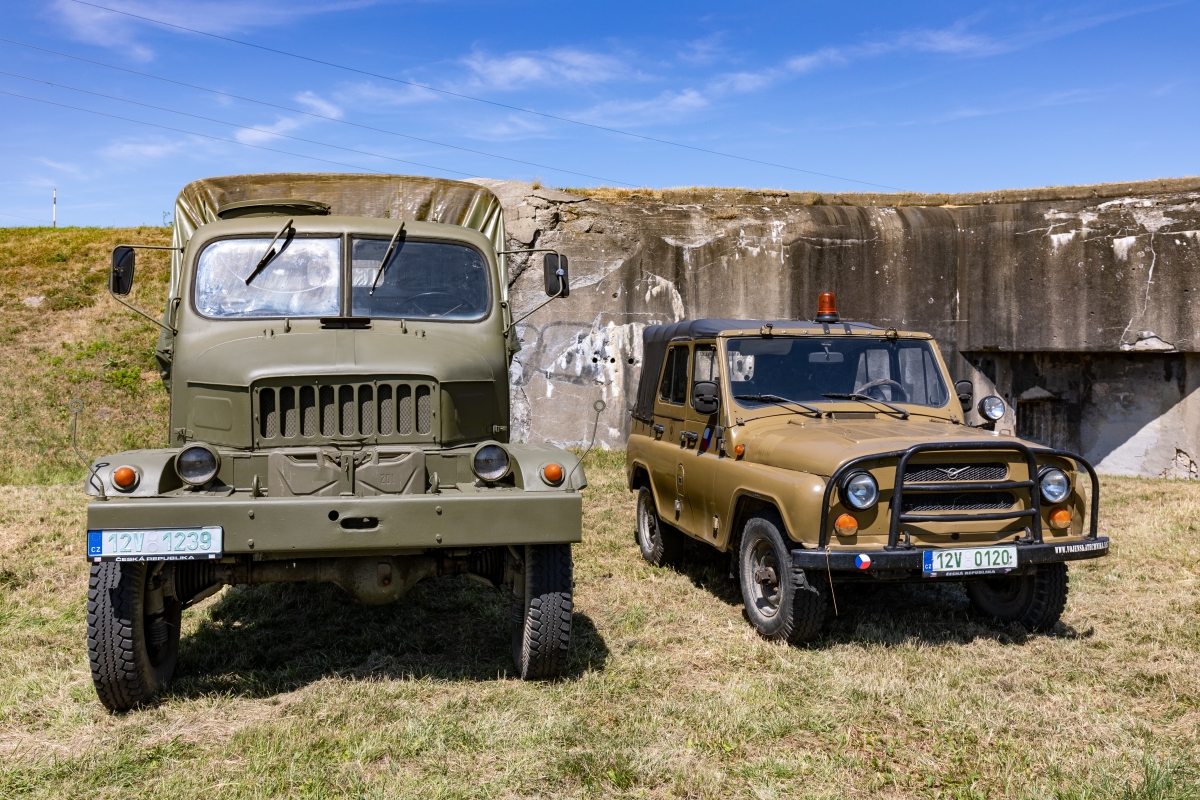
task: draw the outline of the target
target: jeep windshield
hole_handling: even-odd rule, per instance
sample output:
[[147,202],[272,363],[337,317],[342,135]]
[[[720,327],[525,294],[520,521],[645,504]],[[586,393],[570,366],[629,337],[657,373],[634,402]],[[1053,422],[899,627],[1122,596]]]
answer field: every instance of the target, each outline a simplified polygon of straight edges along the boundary
[[195,300],[198,313],[211,318],[284,317],[294,318],[339,316],[348,308],[353,316],[387,319],[474,321],[488,316],[490,287],[488,263],[478,250],[459,243],[440,241],[409,241],[401,234],[372,294],[371,290],[390,240],[386,239],[350,238],[351,264],[345,265],[343,237],[294,237],[276,243],[280,251],[255,275],[254,270],[270,246],[271,238],[246,238],[219,240],[207,246],[200,255],[196,269]]
[[[929,343],[924,341],[865,338],[767,338],[729,338],[726,347],[731,392],[741,405],[752,408],[774,403],[776,398],[805,402],[861,402],[853,398],[832,398],[828,395],[860,395],[886,402],[940,408],[948,402],[949,395],[936,358]],[[762,400],[749,400],[746,396],[759,396]]]

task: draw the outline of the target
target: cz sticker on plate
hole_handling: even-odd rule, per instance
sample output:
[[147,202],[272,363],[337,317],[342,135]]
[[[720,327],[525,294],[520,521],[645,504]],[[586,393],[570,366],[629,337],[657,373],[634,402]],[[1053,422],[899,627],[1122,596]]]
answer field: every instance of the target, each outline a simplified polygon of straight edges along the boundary
[[999,574],[1007,573],[1017,567],[1017,547],[1005,546],[949,548],[923,551],[923,572],[925,577],[959,576],[968,575]]
[[220,526],[179,529],[93,530],[88,530],[88,558],[93,561],[155,561],[216,559],[222,555],[223,530]]

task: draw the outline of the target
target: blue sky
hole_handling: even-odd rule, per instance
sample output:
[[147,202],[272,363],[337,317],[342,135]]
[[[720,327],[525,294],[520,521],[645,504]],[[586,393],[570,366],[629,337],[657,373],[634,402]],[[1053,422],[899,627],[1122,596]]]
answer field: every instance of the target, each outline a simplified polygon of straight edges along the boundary
[[[814,3],[588,3],[257,0],[88,0],[99,5],[360,70],[343,70],[105,11],[73,0],[2,1],[2,37],[41,49],[0,41],[0,184],[0,225],[49,221],[51,189],[59,188],[59,225],[159,224],[181,186],[198,177],[246,172],[370,170],[451,177],[539,178],[548,185],[734,186],[827,191],[960,191],[1200,175],[1200,59],[1195,41],[1200,22],[1197,3],[1126,4]],[[133,73],[138,72],[195,85],[189,88]]]

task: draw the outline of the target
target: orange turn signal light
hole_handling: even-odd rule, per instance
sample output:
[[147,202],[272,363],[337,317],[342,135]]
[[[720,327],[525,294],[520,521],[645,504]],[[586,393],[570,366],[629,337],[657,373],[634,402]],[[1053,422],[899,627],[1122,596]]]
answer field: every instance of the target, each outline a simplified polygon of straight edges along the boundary
[[858,524],[856,518],[849,514],[843,513],[837,517],[834,524],[835,532],[840,536],[850,536],[858,533]]
[[562,466],[556,463],[551,463],[544,466],[542,470],[542,477],[549,485],[558,485],[563,481],[564,475],[564,471]]
[[120,466],[112,474],[112,481],[115,487],[122,490],[130,490],[136,485],[138,478],[137,472],[132,467],[126,466]]
[[744,444],[739,444],[734,447],[734,453],[735,457],[739,459],[743,457],[746,449]]
[[1070,510],[1064,507],[1059,507],[1052,510],[1049,515],[1049,523],[1052,528],[1061,530],[1070,527],[1072,516]]

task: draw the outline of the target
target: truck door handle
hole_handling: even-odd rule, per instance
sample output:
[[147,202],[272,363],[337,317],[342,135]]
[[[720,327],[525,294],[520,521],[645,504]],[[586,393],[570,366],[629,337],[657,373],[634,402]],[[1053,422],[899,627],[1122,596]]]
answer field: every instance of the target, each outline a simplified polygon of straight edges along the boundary
[[680,435],[680,441],[681,447],[689,448],[693,446],[698,442],[699,436],[698,432],[686,431],[682,431]]
[[665,429],[663,425],[659,424],[655,424],[651,427],[656,439],[661,439]]

